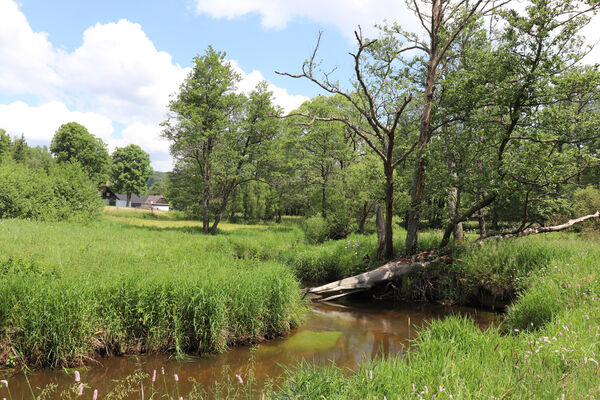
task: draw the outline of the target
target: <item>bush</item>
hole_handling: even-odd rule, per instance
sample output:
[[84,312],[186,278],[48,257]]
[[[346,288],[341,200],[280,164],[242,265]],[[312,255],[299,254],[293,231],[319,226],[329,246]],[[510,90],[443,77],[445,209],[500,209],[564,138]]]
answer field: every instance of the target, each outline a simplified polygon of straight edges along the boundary
[[89,179],[83,170],[76,164],[66,163],[55,167],[48,172],[41,169],[31,169],[25,165],[5,160],[0,166],[0,218],[16,218],[51,221],[66,220],[90,220],[97,217],[102,207],[102,202],[95,186]]
[[[577,190],[573,196],[573,201],[572,210],[576,217],[582,216],[595,213],[596,211],[600,211],[600,190],[592,187],[589,187]],[[592,221],[587,221],[575,227],[576,230],[589,230],[593,229],[600,230],[600,221],[596,219]]]
[[341,211],[329,213],[326,218],[319,216],[313,216],[304,220],[302,227],[305,233],[306,240],[310,243],[314,244],[323,242],[330,239],[337,240],[345,238],[353,232],[356,231],[357,226],[352,216],[345,210],[339,210]]
[[313,216],[304,220],[302,224],[302,228],[305,233],[305,237],[308,242],[313,244],[320,243],[324,242],[327,238],[327,232],[326,223],[325,219],[320,216]]

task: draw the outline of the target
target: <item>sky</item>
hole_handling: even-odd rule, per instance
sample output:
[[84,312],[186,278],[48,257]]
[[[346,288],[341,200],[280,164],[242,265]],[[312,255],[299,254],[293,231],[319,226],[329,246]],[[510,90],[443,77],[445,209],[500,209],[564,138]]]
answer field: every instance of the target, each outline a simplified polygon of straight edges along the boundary
[[[344,83],[352,74],[349,52],[354,50],[353,32],[359,24],[368,35],[375,36],[374,26],[387,20],[398,22],[408,29],[418,29],[417,22],[402,0],[305,0],[301,2],[280,0],[0,0],[0,126],[14,136],[23,134],[30,145],[48,145],[60,124],[72,121],[80,122],[93,134],[106,142],[110,150],[130,144],[138,144],[149,153],[155,170],[166,171],[172,168],[168,142],[160,137],[160,123],[166,119],[169,96],[175,93],[191,68],[194,56],[203,54],[209,45],[226,53],[226,57],[243,78],[237,88],[247,93],[261,80],[267,80],[277,103],[289,112],[320,91],[310,82],[277,75],[275,71],[298,73],[303,61],[311,55],[319,31],[324,31],[319,55],[327,69],[337,67],[336,78]],[[600,18],[583,32],[590,43],[600,40]],[[600,48],[588,56],[588,62],[600,62]]]

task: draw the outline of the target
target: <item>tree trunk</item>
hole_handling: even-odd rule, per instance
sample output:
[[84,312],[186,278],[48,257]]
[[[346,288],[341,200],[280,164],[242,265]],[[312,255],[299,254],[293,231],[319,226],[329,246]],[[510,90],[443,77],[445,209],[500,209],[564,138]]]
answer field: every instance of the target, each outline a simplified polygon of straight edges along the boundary
[[565,223],[553,226],[548,226],[546,227],[542,226],[535,228],[529,228],[517,233],[503,233],[478,239],[478,240],[473,243],[481,243],[490,240],[497,240],[501,239],[525,236],[533,234],[562,231],[571,227],[578,223],[583,222],[587,220],[600,217],[600,211],[595,213],[569,220]]
[[326,191],[327,187],[327,182],[328,181],[324,180],[322,186],[322,209],[321,214],[324,219],[327,217],[326,209],[327,199]]
[[384,251],[385,241],[385,223],[382,208],[379,204],[376,210],[376,217],[377,239],[378,243],[377,252],[377,259],[381,259]]
[[464,213],[451,221],[446,228],[441,242],[439,247],[445,247],[449,242],[451,236],[457,224],[464,221],[470,217],[483,208],[490,204],[496,199],[496,194],[489,196],[485,198],[480,202],[474,205],[468,210]]
[[384,256],[390,260],[394,255],[393,244],[393,227],[392,223],[393,211],[393,197],[394,193],[393,180],[393,166],[386,166],[386,211],[385,215],[384,244]]
[[[456,219],[458,216],[459,203],[458,198],[458,190],[455,186],[450,189],[448,200],[448,207],[450,215],[452,219]],[[464,240],[464,234],[463,229],[462,222],[458,222],[460,223],[455,224],[453,231],[454,242],[456,243]]]
[[406,241],[406,251],[411,254],[416,252],[418,245],[418,234],[421,206],[423,200],[423,196],[425,173],[425,151],[430,139],[431,121],[434,97],[436,86],[436,73],[438,62],[438,48],[439,46],[437,34],[439,28],[442,22],[442,0],[433,0],[432,7],[430,41],[429,56],[426,79],[423,108],[421,119],[420,131],[416,164],[412,190],[411,193],[411,208],[409,212]]
[[202,205],[203,221],[203,233],[208,235],[209,231],[209,219],[210,191],[207,187],[203,192],[203,201]]
[[217,232],[217,227],[220,222],[222,218],[222,216],[226,209],[228,202],[235,187],[235,184],[231,184],[228,188],[226,188],[223,196],[221,206],[210,231],[210,235],[215,235]]
[[368,290],[379,284],[396,279],[418,268],[422,268],[436,261],[436,260],[421,262],[391,261],[380,267],[371,271],[337,281],[318,287],[307,289],[307,293],[316,296],[321,297],[316,301],[326,301],[345,296],[354,293]]
[[131,207],[131,198],[132,194],[131,193],[127,193],[127,198],[126,207]]
[[370,202],[366,201],[363,204],[362,211],[359,219],[358,232],[359,233],[364,233],[364,229],[366,221],[368,217],[369,211],[369,203]]
[[481,209],[478,214],[478,221],[479,225],[480,237],[481,238],[485,237],[487,234],[485,218],[485,214]]
[[499,230],[498,221],[499,223],[498,207],[497,202],[495,202],[493,207],[492,210],[492,230],[496,232],[500,231]]

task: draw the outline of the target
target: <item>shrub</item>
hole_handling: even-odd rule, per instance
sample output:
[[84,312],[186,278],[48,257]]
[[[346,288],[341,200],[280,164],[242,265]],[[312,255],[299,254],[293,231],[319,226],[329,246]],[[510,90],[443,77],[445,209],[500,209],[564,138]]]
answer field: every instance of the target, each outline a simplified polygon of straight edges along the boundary
[[[589,187],[577,190],[573,196],[573,201],[572,210],[577,217],[594,213],[600,210],[600,190],[592,187]],[[576,226],[575,229],[580,231],[593,229],[600,230],[600,221],[596,219],[592,221],[587,221],[582,224]]]
[[76,164],[66,163],[55,167],[48,172],[41,169],[31,169],[25,165],[5,160],[0,166],[0,218],[16,218],[52,221],[72,219],[79,220],[90,220],[98,215],[102,207],[102,202],[94,185],[89,179],[83,170]]
[[304,231],[306,240],[310,243],[321,243],[327,239],[327,234],[326,223],[325,219],[320,216],[313,216],[304,220],[302,224],[302,228]]

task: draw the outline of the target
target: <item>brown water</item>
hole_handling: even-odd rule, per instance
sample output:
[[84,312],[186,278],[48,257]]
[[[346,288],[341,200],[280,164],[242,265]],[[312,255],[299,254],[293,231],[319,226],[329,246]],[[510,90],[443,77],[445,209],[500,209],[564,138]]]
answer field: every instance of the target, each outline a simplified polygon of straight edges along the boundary
[[[472,308],[414,304],[386,307],[381,305],[352,303],[344,305],[332,304],[318,304],[308,312],[304,324],[285,338],[275,339],[253,347],[240,347],[221,355],[178,361],[162,355],[146,355],[135,357],[117,357],[99,360],[98,365],[80,369],[82,382],[86,383],[83,396],[77,398],[92,398],[92,389],[99,389],[99,399],[103,399],[108,392],[115,390],[121,380],[139,370],[148,375],[143,381],[145,399],[149,398],[152,372],[157,369],[157,381],[154,385],[163,393],[169,392],[176,398],[192,390],[192,380],[208,392],[214,391],[216,381],[225,386],[233,381],[232,386],[239,385],[234,374],[239,374],[247,385],[250,370],[254,374],[256,388],[261,387],[266,380],[275,380],[282,375],[285,366],[292,367],[303,359],[310,362],[323,363],[335,362],[339,366],[354,369],[363,361],[367,362],[377,356],[402,353],[411,339],[415,339],[415,328],[426,322],[453,314],[470,315],[483,330],[496,320],[496,314],[476,310]],[[45,369],[29,375],[30,384],[36,394],[43,388],[53,384],[58,386],[54,393],[45,397],[49,399],[60,398],[60,392],[75,387],[72,371]],[[31,392],[23,373],[7,377],[13,399],[32,399]],[[141,385],[138,379],[133,386],[134,393],[116,398],[141,399]],[[7,390],[0,384],[0,399],[8,396]],[[174,374],[178,375],[179,382],[175,382]],[[165,375],[160,372],[164,367]]]

